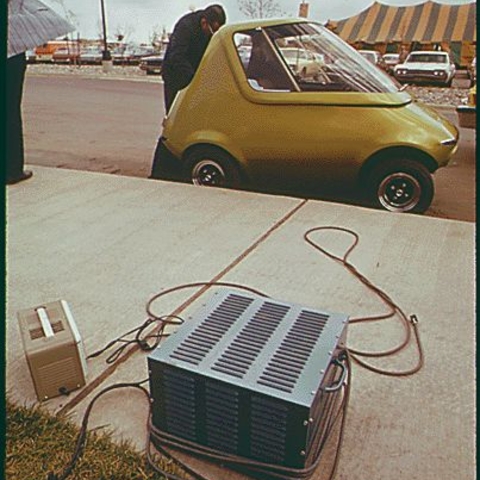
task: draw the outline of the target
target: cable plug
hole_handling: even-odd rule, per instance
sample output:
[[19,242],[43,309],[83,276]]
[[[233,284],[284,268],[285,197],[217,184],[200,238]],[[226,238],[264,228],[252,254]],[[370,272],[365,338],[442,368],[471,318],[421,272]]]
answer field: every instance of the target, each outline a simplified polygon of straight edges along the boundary
[[139,347],[144,351],[148,351],[152,349],[152,348],[148,343],[146,340],[139,340],[138,343]]
[[410,321],[412,325],[415,325],[419,323],[419,321],[416,315],[414,314],[413,313],[410,317]]

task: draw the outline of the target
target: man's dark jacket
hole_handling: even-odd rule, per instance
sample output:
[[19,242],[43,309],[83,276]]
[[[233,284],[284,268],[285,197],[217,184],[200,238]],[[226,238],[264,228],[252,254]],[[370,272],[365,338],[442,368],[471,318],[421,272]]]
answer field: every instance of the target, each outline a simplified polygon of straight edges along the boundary
[[204,13],[202,9],[185,15],[176,24],[170,37],[162,68],[162,74],[165,85],[166,95],[167,111],[174,97],[177,92],[188,85],[193,77],[211,38],[202,31],[200,23]]

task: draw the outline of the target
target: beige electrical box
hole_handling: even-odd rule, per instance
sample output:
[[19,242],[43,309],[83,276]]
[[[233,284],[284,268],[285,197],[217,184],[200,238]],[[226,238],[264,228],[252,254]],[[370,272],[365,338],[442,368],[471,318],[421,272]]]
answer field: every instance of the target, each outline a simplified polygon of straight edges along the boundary
[[36,307],[20,311],[17,314],[25,353],[38,399],[44,400],[68,393],[85,385],[86,381],[86,358],[81,337],[67,302],[63,300],[59,300]]

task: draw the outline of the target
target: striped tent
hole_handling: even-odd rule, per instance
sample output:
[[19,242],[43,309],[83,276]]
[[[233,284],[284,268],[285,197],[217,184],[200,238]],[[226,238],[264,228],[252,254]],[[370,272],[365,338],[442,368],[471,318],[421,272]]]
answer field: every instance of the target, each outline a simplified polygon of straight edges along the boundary
[[335,32],[343,39],[350,43],[361,42],[370,44],[400,42],[404,43],[417,42],[424,43],[457,42],[476,42],[476,2],[458,5],[449,5],[429,1],[417,5],[401,7],[386,5],[375,1],[371,6],[357,15],[343,20],[327,22],[329,27],[333,27]]

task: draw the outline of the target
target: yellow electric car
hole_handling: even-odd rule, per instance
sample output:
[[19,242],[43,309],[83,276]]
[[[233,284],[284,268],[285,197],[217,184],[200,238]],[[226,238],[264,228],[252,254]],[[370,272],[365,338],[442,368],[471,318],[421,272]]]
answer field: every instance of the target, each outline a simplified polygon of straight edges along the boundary
[[[434,192],[432,173],[446,165],[457,148],[459,131],[444,118],[414,99],[393,79],[372,64],[333,33],[319,24],[300,19],[258,21],[224,26],[213,36],[198,70],[189,86],[179,92],[163,124],[161,155],[154,162],[151,178],[167,178],[175,170],[185,180],[197,185],[232,187],[267,184],[276,180],[308,185],[335,183],[363,187],[376,205],[391,211],[408,212],[423,212],[430,206]],[[292,51],[299,55],[299,59],[292,59]]]

